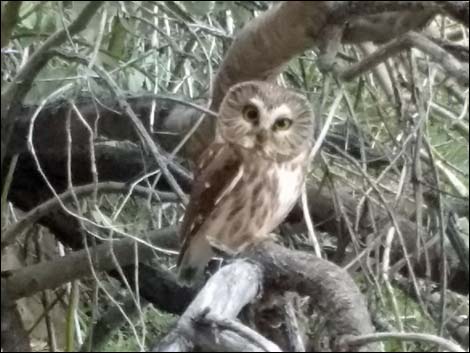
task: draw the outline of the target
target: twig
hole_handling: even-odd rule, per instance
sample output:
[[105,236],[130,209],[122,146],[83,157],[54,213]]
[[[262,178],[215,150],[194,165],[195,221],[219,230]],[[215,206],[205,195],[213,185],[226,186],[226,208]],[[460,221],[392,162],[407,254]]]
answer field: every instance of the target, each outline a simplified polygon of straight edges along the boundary
[[[8,286],[12,301],[26,296],[30,296],[39,291],[55,288],[70,281],[83,278],[97,271],[108,271],[116,268],[116,263],[112,257],[111,252],[115,253],[120,265],[123,266],[134,263],[133,253],[134,255],[134,239],[112,240],[93,249],[85,249],[71,253],[66,256],[15,270],[9,272],[5,285]],[[154,248],[161,242],[165,247],[172,240],[176,240],[176,232],[175,228],[167,228],[159,230],[149,239],[155,243]],[[152,248],[146,244],[139,244],[140,260],[143,261],[153,256]],[[171,250],[166,251],[177,255],[177,251]],[[87,266],[89,262],[91,266]]]
[[[150,98],[158,100],[164,100],[187,106],[194,109],[204,113],[211,117],[215,118],[219,117],[217,113],[203,106],[184,100],[180,98],[161,94],[154,94],[144,93],[140,95],[137,97],[146,98]],[[128,96],[128,98],[133,98],[137,96],[133,95],[132,96]]]
[[299,324],[293,303],[294,297],[290,296],[285,298],[286,301],[284,306],[286,317],[286,325],[289,339],[291,346],[292,351],[299,352],[304,352],[306,351],[302,336],[300,330]]
[[[410,272],[410,276],[413,282],[414,287],[419,294],[419,291],[415,275],[408,252],[403,234],[399,226],[397,218],[395,214],[388,204],[386,200],[378,188],[376,183],[365,173],[359,164],[355,159],[351,157],[333,144],[328,144],[333,148],[351,162],[355,167],[359,171],[369,184],[370,187],[375,191],[378,196],[388,215],[397,233],[400,244],[402,248],[404,259],[408,269]],[[423,309],[425,308],[424,304],[420,295],[418,296],[418,300]]]
[[313,246],[314,250],[315,253],[317,257],[321,258],[321,246],[315,234],[314,228],[310,213],[308,206],[307,193],[306,184],[305,182],[302,188],[301,198],[302,208],[303,213],[305,222],[307,226],[309,236]]
[[354,2],[334,4],[336,5],[331,14],[336,24],[354,16],[358,16],[375,15],[388,12],[410,12],[417,13],[430,10],[451,15],[457,20],[467,25],[469,24],[469,11],[468,2],[462,1],[378,1],[354,1]]
[[341,344],[345,347],[352,347],[373,342],[378,342],[386,340],[395,339],[405,341],[420,341],[435,344],[450,352],[467,352],[463,348],[456,344],[448,340],[441,337],[435,336],[430,334],[416,333],[394,333],[377,333],[366,335],[359,336],[355,337],[346,338]]
[[[101,351],[103,347],[107,342],[113,333],[126,323],[118,307],[113,306],[103,313],[103,314],[96,322],[92,322],[89,332],[82,346],[79,351],[82,352],[92,352]],[[134,299],[128,295],[118,300],[122,303],[122,308],[131,320],[135,320],[142,312],[136,307]],[[142,304],[142,306],[147,306],[148,302]]]
[[[87,196],[93,193],[95,189],[101,192],[110,193],[123,192],[129,190],[129,185],[125,183],[111,182],[104,182],[96,184],[92,184],[76,187],[72,190],[69,190],[39,205],[30,211],[19,221],[8,228],[2,234],[1,249],[8,245],[27,228],[52,211],[59,208],[62,204],[71,200],[73,191],[77,196]],[[160,201],[173,202],[177,201],[177,196],[171,193],[157,192]],[[152,191],[144,187],[138,186],[134,186],[135,194],[146,197]]]
[[2,188],[1,199],[1,217],[2,239],[3,237],[3,229],[6,224],[8,212],[7,213],[8,207],[8,195],[16,166],[20,154],[15,154],[11,159],[7,175],[6,175],[4,184]]
[[[203,317],[195,320],[197,324],[208,326],[212,329],[232,331],[235,334],[246,340],[251,345],[258,348],[260,351],[267,352],[281,352],[281,350],[278,346],[261,335],[248,327],[237,321],[223,318],[217,318],[217,316],[209,314]],[[215,333],[216,336],[219,333]]]
[[[442,202],[442,197],[440,192],[436,192],[437,206],[437,211],[438,229],[440,242],[441,268],[441,302],[440,319],[439,334],[442,335],[444,331],[444,327],[446,319],[446,309],[447,303],[446,301],[447,297],[446,293],[447,287],[447,258],[445,248],[446,232],[444,222],[444,212]],[[423,140],[431,161],[431,172],[436,186],[439,190],[439,178],[432,153],[430,142],[426,138]]]
[[[124,94],[119,87],[105,70],[99,66],[95,64],[93,69],[99,76],[103,78],[108,87],[118,100],[120,106],[124,110],[131,120],[143,144],[147,148],[149,148],[158,165],[161,169],[163,174],[175,192],[180,198],[183,203],[187,204],[188,200],[187,197],[173,176],[168,169],[168,165],[162,155],[161,149],[152,138],[143,124],[125,98]],[[81,56],[68,53],[56,51],[56,55],[63,57],[69,60],[75,60],[88,66],[88,61]]]
[[429,39],[422,35],[415,32],[410,32],[396,39],[385,45],[358,63],[342,71],[338,72],[340,78],[348,81],[366,72],[401,51],[414,46],[430,56],[442,65],[444,69],[462,85],[468,87],[469,83],[469,73],[468,69],[461,65],[453,56]]
[[61,289],[57,290],[55,295],[55,299],[48,303],[47,307],[43,307],[43,312],[36,318],[33,324],[26,330],[29,336],[33,331],[41,322],[55,306],[57,304],[61,301],[63,301],[63,297],[65,296],[67,290]]
[[3,163],[11,133],[16,120],[16,116],[10,116],[10,110],[16,108],[21,102],[29,90],[34,80],[41,69],[45,66],[52,56],[51,49],[63,43],[67,38],[67,31],[72,35],[78,33],[84,29],[98,9],[105,3],[102,1],[95,1],[88,3],[82,11],[66,30],[64,29],[58,31],[47,39],[33,54],[25,65],[20,70],[14,78],[12,82],[6,86],[1,95],[2,106],[1,107],[1,140],[2,144],[1,153],[1,165],[3,170]]
[[66,320],[66,352],[71,352],[75,351],[75,330],[79,329],[76,325],[76,321],[75,319],[79,301],[79,289],[77,281],[73,281],[71,287],[69,295],[69,299]]
[[[52,353],[57,351],[57,345],[56,334],[54,324],[50,315],[50,309],[49,311],[50,303],[49,294],[46,290],[41,293],[41,302],[43,309],[44,314],[44,318],[46,326],[48,342],[49,349]],[[41,244],[42,240],[41,234],[42,230],[40,229],[35,229],[40,235],[35,237],[34,242],[36,255],[38,262],[42,262],[44,259],[43,252],[41,248]]]
[[[397,300],[390,282],[389,275],[390,255],[390,251],[392,244],[393,239],[395,232],[395,227],[390,227],[386,237],[382,268],[382,273],[385,284],[386,289],[391,301],[392,305],[393,313],[398,326],[399,331],[403,333],[404,329],[403,322],[400,314]],[[402,349],[404,352],[406,347],[402,343]]]
[[5,4],[2,9],[1,20],[1,45],[2,51],[9,43],[11,34],[19,18],[19,14],[20,8],[22,4],[22,1],[13,1]]

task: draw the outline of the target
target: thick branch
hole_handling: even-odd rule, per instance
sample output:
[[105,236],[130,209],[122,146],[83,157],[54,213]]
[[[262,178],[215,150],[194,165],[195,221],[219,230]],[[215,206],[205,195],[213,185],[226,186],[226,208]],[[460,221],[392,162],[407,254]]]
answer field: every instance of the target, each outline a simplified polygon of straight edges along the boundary
[[[134,263],[135,260],[134,239],[125,239],[107,242],[87,251],[86,249],[71,253],[66,256],[49,261],[11,271],[5,281],[5,284],[8,288],[11,300],[16,300],[23,297],[30,296],[38,292],[48,289],[52,289],[76,279],[90,276],[92,272],[88,262],[92,261],[95,271],[108,271],[114,269],[117,265],[124,266]],[[152,236],[152,240],[166,244],[173,239],[177,240],[174,227],[161,230]],[[145,244],[139,243],[139,259],[143,261],[154,256],[152,248]],[[60,272],[56,270],[60,268]]]
[[[196,346],[211,351],[259,351],[261,347],[255,343],[250,344],[239,335],[235,337],[236,332],[232,329],[226,327],[220,330],[213,330],[212,325],[202,324],[209,313],[210,317],[222,318],[226,320],[232,320],[236,318],[243,307],[255,299],[259,293],[262,281],[262,272],[258,266],[238,259],[232,264],[224,267],[212,276],[179,320],[177,327],[165,337],[152,351],[187,351]],[[269,341],[268,347],[273,350],[281,350]]]
[[[198,317],[204,317],[209,313],[218,320],[233,320],[244,305],[254,299],[261,287],[282,291],[295,291],[302,295],[309,295],[326,321],[334,341],[333,345],[339,347],[344,338],[373,332],[366,304],[354,282],[346,271],[329,262],[303,252],[290,250],[269,241],[256,246],[244,255],[255,261],[256,265],[239,259],[230,265],[224,267],[212,276],[182,317],[177,326],[154,350],[165,351],[180,349],[191,349],[195,347],[214,349],[214,345],[220,349],[234,348],[224,336],[217,344],[214,335],[205,327],[196,324]],[[374,349],[374,346],[362,346],[362,350]],[[265,347],[264,351],[271,350]]]
[[229,87],[238,82],[249,80],[272,80],[276,78],[285,64],[291,59],[313,45],[322,28],[327,24],[327,17],[331,5],[325,1],[308,2],[295,1],[281,3],[252,21],[240,32],[228,51],[215,79],[212,95],[212,109],[216,110]]
[[467,26],[469,25],[469,4],[465,1],[347,1],[345,2],[336,2],[335,8],[332,12],[332,18],[337,22],[341,22],[359,16],[375,15],[390,12],[412,12],[416,14],[432,11],[446,14],[461,22]]
[[11,83],[2,91],[1,98],[2,103],[1,110],[1,168],[3,173],[3,164],[7,146],[16,120],[15,110],[21,103],[23,99],[28,92],[34,80],[43,67],[47,64],[51,57],[49,50],[62,44],[67,39],[67,35],[74,35],[85,29],[90,20],[97,12],[99,8],[103,5],[104,1],[93,1],[88,4],[71,24],[67,29],[60,30],[48,38],[33,54],[28,61],[20,70]]
[[[44,216],[61,207],[61,203],[65,203],[72,200],[74,195],[78,197],[88,196],[96,190],[100,192],[109,193],[123,193],[130,190],[130,186],[124,183],[112,182],[105,182],[103,183],[86,185],[77,187],[73,190],[69,190],[63,193],[57,198],[54,197],[36,207],[30,211],[20,220],[11,226],[2,233],[1,246],[2,249],[9,244],[26,229],[34,224]],[[176,202],[178,199],[175,194],[162,192],[156,192],[156,195],[160,201],[167,202]],[[134,186],[134,192],[146,198],[153,191],[141,186]]]
[[[329,262],[307,253],[293,251],[271,242],[264,242],[249,253],[249,257],[263,265],[265,286],[271,286],[286,291],[295,291],[302,295],[309,295],[321,313],[326,319],[332,337],[338,340],[349,335],[359,335],[365,333],[370,333],[374,331],[368,312],[367,305],[353,280],[346,271]],[[363,347],[367,350],[372,347]]]

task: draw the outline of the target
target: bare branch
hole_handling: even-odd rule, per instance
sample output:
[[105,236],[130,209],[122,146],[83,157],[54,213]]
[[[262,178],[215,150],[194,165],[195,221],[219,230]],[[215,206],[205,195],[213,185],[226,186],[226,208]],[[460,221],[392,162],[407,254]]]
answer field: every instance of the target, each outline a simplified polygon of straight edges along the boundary
[[10,40],[10,37],[19,17],[19,11],[23,1],[13,1],[5,4],[2,9],[1,20],[1,47],[2,49],[7,46]]
[[429,334],[415,333],[373,333],[375,334],[366,335],[355,337],[346,338],[343,342],[344,347],[354,347],[358,344],[365,344],[373,342],[377,342],[386,340],[395,339],[409,341],[420,341],[435,344],[439,346],[443,349],[450,352],[467,352],[463,348],[452,342],[448,340],[441,337]]
[[17,109],[25,96],[28,92],[34,80],[41,69],[45,66],[52,56],[49,50],[63,43],[67,40],[67,33],[74,35],[85,29],[91,19],[103,4],[103,1],[96,1],[88,4],[71,24],[65,29],[60,30],[48,38],[34,53],[27,62],[16,75],[12,82],[8,84],[2,92],[1,97],[2,104],[1,109],[1,167],[3,171],[3,163],[10,136],[17,116],[9,114],[11,109]]
[[[303,252],[293,251],[270,242],[264,242],[249,252],[249,257],[263,265],[265,286],[272,286],[278,290],[295,291],[302,295],[309,295],[316,304],[316,306],[326,320],[331,336],[339,340],[343,336],[360,334],[357,332],[374,332],[365,302],[355,283],[346,271],[327,261]],[[363,347],[367,350],[372,347]]]
[[231,320],[217,317],[209,314],[195,320],[197,325],[205,326],[205,328],[212,331],[217,340],[222,332],[222,337],[230,335],[235,337],[229,337],[233,341],[231,349],[238,347],[237,351],[242,351],[251,352],[255,351],[274,352],[280,352],[281,350],[278,346],[250,328],[235,320]]
[[[39,205],[30,211],[19,221],[11,226],[2,233],[1,246],[2,249],[13,242],[15,238],[25,230],[47,214],[61,207],[61,204],[72,200],[73,194],[74,192],[78,196],[88,196],[96,190],[106,193],[126,192],[130,189],[128,184],[115,182],[102,182],[104,183],[92,184],[76,187],[63,193],[57,198],[54,197],[47,201]],[[169,202],[176,202],[177,198],[175,194],[162,192],[156,192],[156,196],[162,201]],[[134,189],[136,194],[145,197],[154,192],[142,186],[135,186]]]
[[430,56],[437,62],[441,64],[445,70],[461,84],[465,86],[469,85],[469,75],[468,68],[462,65],[450,54],[427,38],[415,32],[410,32],[400,38],[396,39],[380,48],[375,52],[358,63],[339,73],[340,77],[345,80],[350,80],[368,71],[372,68],[385,61],[399,52],[414,47],[419,49]]
[[375,15],[390,12],[413,12],[417,14],[421,12],[432,11],[450,15],[467,26],[469,25],[469,4],[465,1],[349,1],[345,2],[338,2],[332,13],[334,20],[338,22],[342,22],[356,16]]
[[[259,351],[263,347],[252,343],[250,344],[238,334],[234,337],[234,330],[225,328],[220,331],[214,331],[210,325],[201,325],[200,321],[207,316],[232,320],[236,318],[243,307],[255,299],[260,291],[262,280],[262,270],[256,265],[241,260],[237,260],[232,264],[224,267],[211,277],[179,320],[176,328],[165,337],[159,345],[151,351],[184,351],[196,346],[213,351],[218,349],[222,351],[249,351],[250,349]],[[277,347],[270,343],[269,347]]]
[[[5,280],[5,284],[9,291],[10,299],[15,300],[23,297],[30,296],[40,291],[48,289],[52,289],[76,279],[90,276],[92,272],[89,266],[89,261],[92,261],[95,271],[108,271],[113,269],[118,265],[123,266],[131,264],[135,261],[134,256],[134,239],[125,239],[123,240],[114,240],[98,246],[88,252],[86,249],[71,253],[64,257],[22,268],[8,272],[8,276]],[[162,229],[154,234],[150,240],[158,244],[159,240],[168,245],[168,239],[172,239],[176,240],[175,228],[169,228],[167,229]],[[139,243],[139,259],[143,261],[152,257],[154,253],[151,246],[146,243]],[[114,260],[117,259],[118,263]]]
[[[182,202],[186,204],[188,200],[186,195],[181,188],[178,183],[168,169],[168,165],[162,153],[162,149],[154,139],[152,138],[142,122],[137,116],[131,106],[127,101],[121,89],[111,77],[107,71],[97,65],[94,65],[93,70],[97,72],[104,81],[117,100],[120,106],[131,120],[138,135],[145,149],[149,149],[159,167],[162,171],[162,173]],[[89,65],[86,59],[78,55],[64,52],[55,51],[56,55],[69,60],[74,60],[86,65]]]
[[[335,339],[334,347],[345,337],[373,332],[373,328],[362,296],[353,281],[345,271],[333,264],[309,254],[290,250],[270,242],[263,242],[244,254],[259,265],[240,260],[224,267],[212,276],[193,302],[182,316],[176,328],[153,350],[158,351],[166,351],[178,349],[189,349],[195,346],[213,350],[215,347],[222,350],[242,349],[248,343],[240,338],[233,342],[225,329],[216,333],[197,324],[198,318],[208,316],[217,318],[216,325],[221,319],[232,321],[244,306],[260,294],[260,287],[273,289],[277,291],[295,291],[302,295],[309,295],[327,321],[331,336]],[[257,342],[258,350],[270,351],[278,349],[274,345],[260,346]],[[374,346],[363,346],[360,351],[367,351]],[[247,332],[246,327],[242,331]],[[258,337],[255,341],[260,342]]]
[[[238,82],[249,80],[272,80],[276,78],[285,64],[293,57],[299,54],[314,44],[323,27],[327,24],[327,17],[329,13],[330,3],[321,1],[315,2],[299,2],[283,2],[269,10],[251,22],[240,32],[228,51],[215,79],[212,95],[212,110],[216,110],[229,87]],[[248,66],[240,63],[250,63]]]

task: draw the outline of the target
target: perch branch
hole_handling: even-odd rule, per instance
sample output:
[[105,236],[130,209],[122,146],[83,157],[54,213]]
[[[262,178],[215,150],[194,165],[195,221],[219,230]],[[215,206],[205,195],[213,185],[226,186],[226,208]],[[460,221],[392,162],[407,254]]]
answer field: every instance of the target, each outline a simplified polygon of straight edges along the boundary
[[[310,296],[320,312],[325,317],[332,336],[339,340],[343,337],[350,335],[362,335],[358,332],[369,333],[374,331],[369,315],[366,303],[353,280],[346,271],[327,261],[316,257],[308,253],[293,251],[271,242],[264,242],[249,252],[250,258],[260,263],[264,270],[265,287],[272,286],[280,290],[289,291],[295,291],[302,295]],[[374,347],[362,347],[366,350]]]
[[[201,318],[206,318],[209,312],[211,317],[222,318],[226,320],[232,320],[236,318],[243,307],[254,300],[260,291],[262,280],[262,270],[256,265],[241,260],[237,260],[232,264],[224,267],[211,277],[207,283],[181,317],[175,329],[166,336],[152,351],[166,352],[173,351],[187,351],[196,346],[214,351],[247,351],[247,349],[260,350],[260,346],[249,344],[246,339],[241,341],[239,335],[233,336],[234,331],[224,328],[219,331],[213,330],[210,324],[201,325]],[[273,343],[269,343],[268,347],[272,348],[279,350]]]
[[[245,254],[250,260],[254,260],[255,264],[237,259],[233,264],[224,267],[212,276],[182,317],[177,326],[154,350],[159,351],[168,351],[178,349],[191,349],[196,346],[213,350],[215,345],[220,349],[233,348],[233,343],[229,344],[228,337],[216,341],[213,333],[206,331],[201,332],[201,327],[193,323],[203,312],[206,316],[208,309],[212,316],[226,320],[234,320],[242,307],[259,295],[260,287],[282,291],[295,291],[302,295],[309,295],[321,313],[325,317],[332,336],[338,345],[345,337],[369,334],[373,331],[366,304],[354,282],[347,272],[333,264],[310,254],[288,249],[270,242],[264,242],[256,246]],[[374,345],[360,347],[363,352],[374,349]]]

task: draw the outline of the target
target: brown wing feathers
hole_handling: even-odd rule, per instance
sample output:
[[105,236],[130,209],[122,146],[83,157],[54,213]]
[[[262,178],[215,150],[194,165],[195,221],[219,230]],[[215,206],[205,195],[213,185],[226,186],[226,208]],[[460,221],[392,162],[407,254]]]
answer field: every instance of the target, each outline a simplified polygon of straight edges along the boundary
[[177,262],[179,266],[193,236],[196,235],[203,224],[209,217],[215,206],[216,201],[225,188],[229,185],[237,174],[242,162],[241,157],[231,145],[227,144],[213,144],[207,148],[200,160],[195,171],[195,177],[192,188],[190,197],[190,201],[187,207],[180,232],[180,239],[183,243]]

